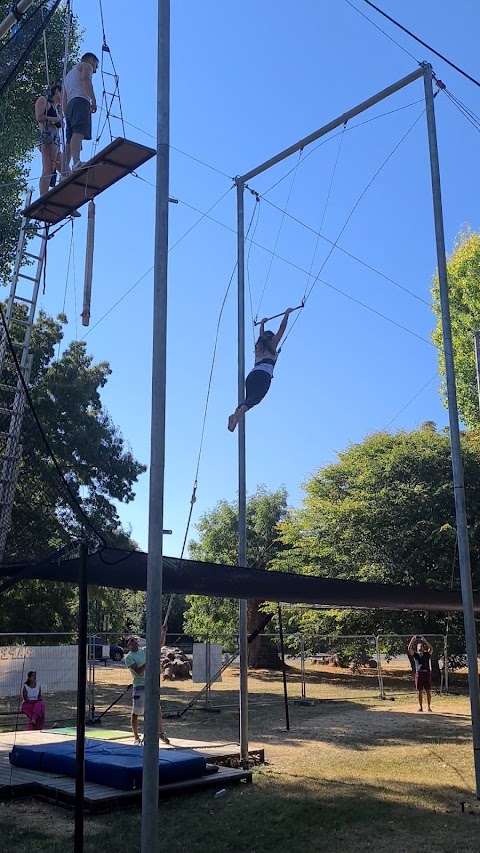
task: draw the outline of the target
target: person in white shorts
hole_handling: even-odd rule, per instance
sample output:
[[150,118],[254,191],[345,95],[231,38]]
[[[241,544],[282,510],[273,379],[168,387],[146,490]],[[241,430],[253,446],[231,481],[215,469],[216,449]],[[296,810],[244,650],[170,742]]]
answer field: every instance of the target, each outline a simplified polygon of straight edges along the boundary
[[[142,740],[138,731],[138,720],[139,716],[144,716],[145,704],[145,679],[146,649],[139,646],[138,637],[134,636],[130,636],[127,640],[127,645],[129,650],[125,658],[125,664],[130,671],[133,677],[133,682],[131,724],[135,745],[142,745]],[[163,730],[163,723],[161,709],[159,709],[159,740],[168,745],[170,742]],[[162,626],[161,645],[165,645],[166,630],[166,626]]]

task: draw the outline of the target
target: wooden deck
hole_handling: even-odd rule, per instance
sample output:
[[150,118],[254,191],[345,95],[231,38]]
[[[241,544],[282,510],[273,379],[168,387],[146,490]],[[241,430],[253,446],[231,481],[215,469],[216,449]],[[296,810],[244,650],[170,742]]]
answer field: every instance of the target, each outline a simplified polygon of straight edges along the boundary
[[[74,740],[72,736],[37,731],[31,732],[12,732],[0,735],[0,801],[31,796],[71,808],[75,801],[75,780],[69,777],[14,767],[9,763],[9,754],[14,745],[39,745],[44,743]],[[200,791],[211,788],[218,790],[242,782],[251,783],[252,771],[223,766],[210,766],[206,775],[201,778],[159,786],[159,798]],[[89,813],[107,811],[141,803],[142,790],[124,791],[113,788],[85,782],[84,809]],[[209,765],[229,764],[239,760],[239,748],[232,744],[221,745],[182,739],[173,739],[173,743],[164,749],[191,749],[205,757]],[[263,760],[263,749],[252,750],[252,758]],[[114,742],[133,745],[133,738],[128,736]]]

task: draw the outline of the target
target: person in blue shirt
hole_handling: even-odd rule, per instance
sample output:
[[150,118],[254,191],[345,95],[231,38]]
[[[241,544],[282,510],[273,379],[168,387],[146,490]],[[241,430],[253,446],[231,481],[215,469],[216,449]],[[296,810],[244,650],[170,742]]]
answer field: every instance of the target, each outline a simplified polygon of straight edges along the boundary
[[[138,727],[138,717],[144,715],[145,705],[145,681],[146,649],[139,646],[138,637],[132,635],[127,640],[128,652],[125,658],[125,663],[132,675],[133,679],[131,725],[135,745],[142,745],[143,741],[139,734]],[[159,708],[159,740],[165,744],[171,743],[163,730],[163,724],[161,711]],[[165,645],[166,631],[166,626],[162,626],[161,645]]]

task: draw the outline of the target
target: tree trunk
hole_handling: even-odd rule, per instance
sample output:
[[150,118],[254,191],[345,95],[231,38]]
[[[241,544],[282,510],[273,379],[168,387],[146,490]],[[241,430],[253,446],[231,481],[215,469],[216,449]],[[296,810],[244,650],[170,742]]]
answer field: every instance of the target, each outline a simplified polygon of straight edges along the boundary
[[[277,644],[273,638],[261,634],[248,646],[248,666],[252,669],[263,669],[282,670],[283,666],[278,651]],[[262,621],[265,615],[259,609],[262,603],[255,600],[249,600],[247,607],[247,614],[248,634],[250,635]]]

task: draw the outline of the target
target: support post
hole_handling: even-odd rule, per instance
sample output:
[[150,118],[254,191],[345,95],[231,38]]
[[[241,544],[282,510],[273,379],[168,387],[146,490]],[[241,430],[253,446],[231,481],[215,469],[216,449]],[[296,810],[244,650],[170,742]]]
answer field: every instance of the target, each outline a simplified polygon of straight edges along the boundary
[[90,313],[93,269],[94,246],[95,232],[95,202],[91,200],[88,206],[88,219],[87,228],[86,251],[83,301],[83,308],[81,316],[83,326],[88,326],[90,321]]
[[87,582],[87,570],[88,548],[86,541],[83,537],[80,546],[80,553],[78,587],[78,651],[77,674],[77,705],[75,801],[74,844],[74,853],[83,853],[84,847],[84,780],[85,746],[86,694],[87,666],[88,591]]
[[477,388],[478,401],[480,410],[480,330],[473,330],[474,343],[475,361],[476,370]]
[[375,636],[375,644],[377,664],[377,672],[380,694],[380,698],[385,699],[386,697],[384,689],[383,676],[381,656],[380,649],[379,636]]
[[165,454],[166,359],[168,243],[169,173],[170,42],[170,0],[158,0],[157,79],[157,129],[156,202],[154,273],[152,392],[151,436],[147,578],[147,600],[146,627],[147,653],[145,675],[145,705],[142,808],[141,853],[159,853],[158,829],[159,745],[159,703],[163,553]]
[[423,63],[427,123],[430,158],[432,190],[442,326],[452,462],[460,574],[467,656],[469,693],[471,709],[476,795],[480,799],[480,697],[474,609],[464,481],[457,401],[450,313],[440,174],[432,78],[432,67],[427,63]]
[[[238,259],[237,263],[238,273],[238,403],[243,402],[245,390],[245,261],[244,253],[245,237],[244,206],[244,183],[237,179],[237,245]],[[247,600],[239,600],[239,663],[240,685],[239,697],[240,733],[240,759],[245,768],[248,764],[248,643],[247,620]],[[238,425],[238,565],[245,568],[247,564],[246,509],[246,457],[245,418],[241,418]]]
[[305,644],[304,635],[302,634],[300,638],[300,646],[301,668],[301,700],[304,701],[307,699],[306,694],[306,682],[305,659]]
[[286,730],[290,730],[289,710],[288,701],[288,693],[286,671],[283,626],[281,608],[280,603],[278,606],[279,634],[281,655],[284,703]]
[[449,694],[449,674],[448,651],[448,635],[444,635],[444,687],[445,693]]

